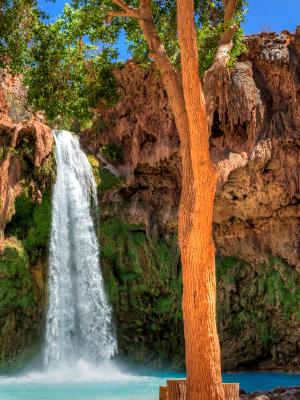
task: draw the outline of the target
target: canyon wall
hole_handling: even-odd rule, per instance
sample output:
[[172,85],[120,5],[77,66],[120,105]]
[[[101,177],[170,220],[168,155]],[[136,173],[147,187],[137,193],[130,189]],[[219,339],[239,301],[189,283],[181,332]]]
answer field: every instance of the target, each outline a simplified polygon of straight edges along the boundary
[[[211,153],[220,175],[214,213],[214,237],[217,249],[219,330],[221,339],[224,369],[253,368],[295,369],[300,367],[300,274],[299,240],[300,131],[300,29],[293,35],[285,31],[280,34],[262,34],[245,39],[249,50],[238,62],[225,83],[221,81],[214,98],[215,107],[212,120]],[[116,72],[120,100],[116,107],[105,112],[81,138],[83,146],[102,162],[101,183],[103,266],[116,315],[121,352],[135,359],[153,362],[161,355],[165,362],[175,365],[182,363],[182,319],[178,296],[180,284],[180,264],[176,246],[177,212],[180,195],[180,166],[179,141],[172,112],[158,73],[154,67],[146,69],[129,61]]]
[[21,367],[37,353],[42,338],[43,326],[43,318],[45,307],[45,287],[47,267],[47,252],[51,213],[51,205],[50,188],[55,176],[55,164],[53,156],[53,140],[51,129],[42,123],[38,115],[32,115],[26,105],[26,92],[19,77],[14,78],[5,71],[1,71],[0,76],[0,339],[0,370],[4,370]]
[[[263,34],[246,38],[249,52],[240,59],[225,81],[221,82],[215,94],[212,118],[211,155],[218,168],[220,176],[215,202],[214,223],[214,237],[217,249],[216,264],[218,283],[218,319],[224,369],[246,368],[297,369],[300,365],[300,309],[299,206],[300,166],[299,161],[300,121],[300,31],[294,35],[284,32],[280,35]],[[181,305],[181,268],[177,240],[177,213],[180,196],[180,164],[179,141],[172,112],[158,73],[154,67],[144,68],[129,61],[115,71],[120,99],[114,109],[106,110],[90,129],[81,134],[81,141],[89,156],[99,186],[100,214],[99,234],[105,282],[114,310],[120,357],[159,367],[181,368],[184,363],[184,350]],[[0,369],[22,365],[26,359],[34,354],[43,336],[43,320],[46,304],[47,249],[51,215],[51,186],[55,178],[55,166],[50,129],[43,124],[42,116],[32,114],[26,103],[26,92],[18,82],[5,72],[0,79],[0,186],[1,190],[0,213]]]

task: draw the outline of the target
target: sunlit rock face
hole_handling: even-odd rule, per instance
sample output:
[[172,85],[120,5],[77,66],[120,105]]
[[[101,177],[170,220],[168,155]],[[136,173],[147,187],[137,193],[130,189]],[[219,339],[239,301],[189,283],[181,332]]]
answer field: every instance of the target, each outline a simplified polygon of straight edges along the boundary
[[0,368],[1,372],[10,369],[22,368],[27,361],[37,354],[43,328],[43,319],[45,304],[45,279],[47,267],[46,257],[50,227],[50,195],[49,191],[55,174],[55,164],[52,155],[53,137],[49,128],[41,122],[39,116],[32,114],[26,105],[26,92],[19,77],[14,78],[3,69],[0,73],[0,328]]
[[[299,316],[295,311],[295,304],[281,304],[281,294],[274,298],[270,288],[274,285],[277,294],[283,286],[299,303],[299,294],[296,288],[300,270],[299,244],[300,128],[300,104],[299,100],[300,80],[300,35],[284,32],[279,35],[269,33],[246,38],[249,53],[242,57],[231,72],[229,78],[216,93],[215,109],[212,114],[211,155],[218,168],[220,176],[215,202],[214,223],[214,237],[220,262],[232,256],[235,260],[227,265],[225,274],[220,277],[219,292],[220,310],[224,312],[220,330],[223,352],[223,364],[226,369],[241,367],[296,368],[300,366],[299,351]],[[102,192],[102,202],[110,207],[102,207],[104,220],[118,214],[126,223],[137,225],[152,237],[169,238],[177,230],[177,212],[180,196],[180,164],[179,141],[172,112],[158,73],[154,68],[144,69],[128,61],[125,67],[116,71],[120,101],[117,106],[104,112],[102,118],[89,130],[82,134],[81,140],[85,148],[109,162],[113,173],[123,178],[122,183]],[[246,293],[253,277],[259,277],[253,282],[251,295]],[[121,152],[116,157],[111,150],[117,145]],[[130,346],[121,338],[119,342],[124,344],[124,353]],[[289,273],[293,276],[293,284],[288,287]],[[242,260],[245,270],[239,268],[238,260]],[[269,336],[264,333],[265,328],[272,332]],[[261,326],[265,318],[268,325]],[[246,319],[242,318],[241,313],[246,313]],[[255,316],[250,316],[252,307]]]
[[[6,113],[0,114],[0,146],[1,150],[0,167],[0,251],[3,246],[4,234],[5,227],[14,213],[14,205],[16,197],[20,194],[22,187],[21,181],[22,175],[22,167],[24,167],[24,162],[31,166],[33,173],[33,169],[40,170],[52,152],[53,140],[50,129],[45,125],[40,122],[33,119],[19,123],[13,123]],[[42,195],[41,190],[32,182],[35,187],[32,194],[41,199]]]

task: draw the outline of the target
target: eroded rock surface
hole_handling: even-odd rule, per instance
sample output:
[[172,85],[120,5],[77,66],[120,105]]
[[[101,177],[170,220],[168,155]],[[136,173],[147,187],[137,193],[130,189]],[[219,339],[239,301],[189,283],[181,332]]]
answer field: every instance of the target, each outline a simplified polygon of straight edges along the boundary
[[[219,290],[220,327],[223,355],[223,364],[227,369],[256,367],[296,369],[300,366],[300,351],[299,314],[300,296],[298,282],[300,268],[299,243],[300,128],[300,68],[300,36],[284,32],[280,35],[265,34],[249,37],[246,42],[250,51],[239,60],[222,92],[216,93],[212,122],[211,153],[220,173],[214,216],[214,234],[221,271]],[[118,213],[126,223],[138,225],[149,237],[164,238],[176,233],[178,207],[180,195],[180,163],[179,144],[173,116],[158,74],[154,69],[147,70],[130,62],[116,72],[121,100],[116,107],[105,112],[93,127],[82,135],[82,144],[96,156],[105,157],[112,165],[111,172],[122,179],[119,185],[113,184],[102,193],[102,217],[109,218]],[[123,286],[115,270],[117,288]],[[117,261],[110,261],[112,269]],[[121,149],[116,156],[115,148]],[[129,352],[129,347],[122,350]]]
[[298,400],[300,397],[300,387],[298,386],[299,387],[283,388],[277,388],[271,391],[265,392],[258,393],[260,392],[258,392],[250,394],[245,394],[241,395],[240,399],[243,400],[276,400],[274,399]]
[[[43,319],[45,307],[45,287],[47,263],[46,258],[50,228],[51,208],[49,190],[55,174],[55,165],[52,154],[53,142],[51,130],[36,117],[25,112],[26,108],[24,93],[20,79],[12,77],[2,71],[0,75],[0,338],[0,371],[15,370],[23,367],[38,353],[43,335]],[[24,120],[24,116],[31,119]]]
[[[51,154],[53,145],[53,137],[50,128],[34,118],[20,122],[14,122],[10,117],[10,108],[6,98],[7,96],[6,87],[0,85],[0,252],[3,248],[4,234],[5,227],[14,213],[14,203],[22,188],[22,170],[32,168],[32,173],[35,168],[40,171],[35,175],[41,175],[36,179],[38,182],[43,174],[42,170]],[[31,183],[36,186],[33,191],[33,197],[41,198],[42,194],[40,188],[33,182]]]

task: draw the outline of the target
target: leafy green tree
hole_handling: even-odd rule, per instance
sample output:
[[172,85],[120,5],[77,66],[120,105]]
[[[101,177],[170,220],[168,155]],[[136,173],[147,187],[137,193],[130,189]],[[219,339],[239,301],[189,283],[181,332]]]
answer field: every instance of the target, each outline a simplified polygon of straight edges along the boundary
[[[112,0],[75,0],[65,5],[63,13],[53,22],[49,22],[45,14],[38,10],[36,0],[0,0],[0,46],[2,66],[9,66],[14,73],[24,72],[25,81],[29,88],[28,98],[34,109],[44,111],[49,121],[65,127],[80,125],[93,118],[93,112],[105,105],[112,106],[117,100],[114,77],[112,71],[118,59],[117,43],[121,30],[125,31],[128,47],[133,59],[145,65],[152,61],[148,44],[136,18],[115,18],[108,24],[108,15],[117,8]],[[195,16],[201,76],[211,67],[216,53],[220,36],[226,27],[224,23],[224,7],[222,1],[195,0]],[[175,68],[180,69],[180,54],[178,40],[176,18],[176,6],[174,0],[156,0],[152,2],[154,23],[160,38],[164,44],[167,54]],[[235,25],[239,27],[234,33],[233,44],[228,62],[232,66],[235,59],[244,49],[240,25],[244,18],[245,0],[239,0],[234,18]],[[131,7],[137,6],[138,0],[131,0]]]
[[40,25],[40,20],[43,16],[43,13],[38,10],[36,0],[0,0],[0,68],[8,67],[14,73],[19,73],[24,71],[24,67],[28,64],[28,50],[34,36],[35,28]]
[[107,106],[113,105],[117,100],[114,77],[111,71],[113,61],[117,58],[117,53],[112,44],[116,39],[117,31],[112,29],[108,33],[102,23],[97,26],[96,21],[103,20],[104,16],[100,8],[86,6],[81,9],[67,4],[61,17],[51,24],[42,24],[35,33],[34,41],[30,49],[30,57],[31,63],[25,73],[25,81],[29,87],[28,99],[35,109],[45,111],[49,120],[68,126],[75,122],[82,122],[92,118],[92,109],[97,109],[102,98]]

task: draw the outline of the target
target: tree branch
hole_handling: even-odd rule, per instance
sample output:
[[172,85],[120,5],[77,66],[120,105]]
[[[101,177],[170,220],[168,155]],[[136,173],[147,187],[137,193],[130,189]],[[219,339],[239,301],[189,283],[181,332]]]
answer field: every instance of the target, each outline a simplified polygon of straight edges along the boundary
[[224,8],[225,8],[224,21],[225,23],[229,21],[233,16],[237,6],[237,0],[223,0]]
[[227,68],[227,64],[229,59],[229,55],[233,45],[233,36],[237,29],[237,24],[230,24],[237,7],[237,0],[222,0],[224,7],[224,20],[225,30],[220,37],[216,54],[213,65],[209,70],[207,70],[204,76],[204,89],[206,100],[206,107],[209,127],[213,126],[212,125],[214,112],[218,104],[219,108],[224,108],[227,100],[224,94],[224,88],[229,78],[229,72]]
[[140,0],[140,4],[139,8],[132,8],[123,0],[112,0],[114,4],[118,5],[123,11],[113,11],[108,14],[108,22],[111,22],[113,17],[134,17],[138,19],[140,27],[144,35],[149,47],[149,57],[153,59],[161,75],[163,83],[168,95],[174,114],[177,128],[180,136],[183,161],[189,158],[189,139],[187,134],[188,130],[188,122],[183,93],[182,85],[176,71],[173,66],[171,61],[167,54],[164,46],[155,26],[152,10],[152,4],[151,0]]
[[123,0],[112,0],[114,4],[118,5],[122,10],[123,11],[113,11],[109,13],[107,18],[108,22],[111,22],[114,17],[128,17],[139,18],[139,9],[131,7]]
[[113,4],[114,3],[124,10],[124,11],[129,12],[132,10],[134,10],[134,8],[133,8],[127,4],[124,0],[113,0]]
[[107,22],[110,23],[112,22],[113,18],[118,17],[128,17],[139,18],[138,11],[136,13],[135,10],[132,10],[130,13],[125,11],[113,11],[108,14],[107,18]]
[[152,10],[151,0],[140,0],[140,9],[139,24],[142,31],[148,44],[150,52],[149,56],[153,59],[161,75],[164,86],[167,92],[170,103],[173,110],[176,123],[181,142],[181,154],[184,163],[189,156],[188,151],[189,146],[188,143],[189,139],[187,134],[188,130],[188,122],[182,86],[179,78],[166,51],[162,41],[155,26]]
[[[232,41],[235,31],[236,32],[237,27],[234,23],[233,25],[227,27],[220,37],[218,48],[215,58],[215,62],[213,63],[221,64],[224,66],[226,66],[228,60],[229,54],[233,44]],[[237,7],[237,0],[222,0],[225,9],[224,12],[224,22],[225,26],[231,21],[233,17]]]

